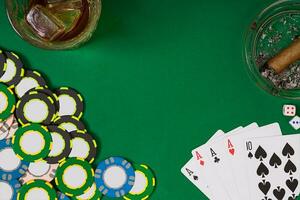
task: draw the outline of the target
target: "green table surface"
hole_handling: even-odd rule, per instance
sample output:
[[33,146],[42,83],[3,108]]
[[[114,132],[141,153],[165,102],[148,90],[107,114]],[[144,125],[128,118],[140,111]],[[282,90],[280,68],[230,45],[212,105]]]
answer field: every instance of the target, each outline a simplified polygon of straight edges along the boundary
[[295,132],[288,124],[289,119],[282,116],[282,105],[289,102],[299,105],[298,101],[287,100],[272,96],[259,89],[248,76],[243,56],[243,41],[245,30],[257,13],[273,1],[267,0],[218,0],[214,1],[192,0],[152,0],[148,1],[132,0],[127,1],[117,0],[104,0],[103,10],[99,26],[90,42],[78,49],[65,51],[50,51],[37,48],[22,40],[14,31],[7,20],[4,2],[0,6],[0,48],[15,51],[25,59],[26,67],[40,71],[47,77],[51,87],[68,86],[76,88],[83,94],[85,101],[84,121],[87,125],[89,130],[97,138],[100,147],[96,163],[112,155],[121,155],[134,162],[148,164],[155,172],[157,180],[157,188],[151,199],[156,200],[183,200],[206,199],[206,197],[181,174],[180,169],[191,157],[191,150],[207,141],[217,129],[230,130],[240,125],[244,126],[252,122],[262,125],[274,122],[279,122],[285,134]]

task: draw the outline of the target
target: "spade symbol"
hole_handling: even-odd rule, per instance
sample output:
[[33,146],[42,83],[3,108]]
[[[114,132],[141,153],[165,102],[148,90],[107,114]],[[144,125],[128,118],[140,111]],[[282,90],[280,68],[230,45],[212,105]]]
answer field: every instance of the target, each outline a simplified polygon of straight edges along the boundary
[[271,199],[266,196],[261,200],[273,200]]
[[273,193],[277,200],[282,200],[284,198],[285,194],[285,190],[283,188],[277,187],[277,189],[275,189],[274,188]]
[[214,157],[214,161],[215,163],[219,163],[220,159],[218,157]]
[[253,157],[253,155],[250,151],[248,154],[248,158],[252,159]]
[[256,151],[255,154],[256,159],[260,159],[258,160],[263,161],[263,159],[267,157],[267,154],[265,150],[260,146],[259,146]]
[[296,167],[293,162],[292,162],[289,160],[288,160],[284,168],[284,170],[285,172],[290,174],[291,176],[295,171],[296,173]]
[[258,176],[262,176],[263,178],[270,173],[269,172],[269,171],[267,167],[262,163],[261,162],[257,170],[257,174]]
[[264,195],[268,195],[267,194],[269,191],[271,187],[271,186],[270,182],[266,182],[264,179],[262,183],[261,181],[258,185],[260,189],[264,194]]
[[198,180],[198,176],[193,176],[193,178],[196,182]]
[[295,194],[291,194],[293,195],[289,197],[288,200],[296,200],[296,198]]
[[283,156],[287,156],[289,158],[294,155],[295,151],[294,150],[289,144],[290,143],[286,143],[286,144],[283,149],[282,152]]
[[278,168],[278,165],[279,167],[282,163],[281,159],[278,157],[276,153],[274,153],[271,158],[269,162],[270,165],[276,168]]
[[286,181],[286,184],[289,189],[293,192],[295,192],[296,189],[298,185],[298,180],[297,179],[293,179],[292,177]]

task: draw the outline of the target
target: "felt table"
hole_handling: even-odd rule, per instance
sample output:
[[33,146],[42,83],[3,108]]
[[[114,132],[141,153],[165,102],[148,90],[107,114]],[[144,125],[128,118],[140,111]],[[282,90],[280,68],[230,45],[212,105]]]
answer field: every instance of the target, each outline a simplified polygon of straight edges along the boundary
[[273,0],[233,0],[229,1],[219,0],[214,1],[192,0],[181,1],[177,0],[153,0],[149,1],[131,0],[127,1],[117,0],[104,0],[102,14],[97,30],[90,41],[79,49],[60,51],[54,51],[39,49],[22,40],[11,27],[6,15],[4,0],[0,5],[0,48],[17,52],[24,60],[26,67],[41,72],[47,79],[51,88],[62,86],[73,87],[82,93],[85,103],[84,121],[90,131],[96,138],[99,144],[99,151],[95,164],[109,156],[118,155],[123,156],[134,162],[148,164],[156,174],[157,188],[151,199],[160,200],[207,199],[180,172],[181,167],[191,158],[191,150],[204,143],[219,129],[227,131],[241,125],[244,126],[252,122],[256,122],[261,125],[278,121],[286,134],[296,132],[288,125],[289,118],[282,117],[282,104],[289,103],[299,104],[298,101],[287,100],[272,96],[258,88],[248,76],[243,54],[245,32],[254,17]]

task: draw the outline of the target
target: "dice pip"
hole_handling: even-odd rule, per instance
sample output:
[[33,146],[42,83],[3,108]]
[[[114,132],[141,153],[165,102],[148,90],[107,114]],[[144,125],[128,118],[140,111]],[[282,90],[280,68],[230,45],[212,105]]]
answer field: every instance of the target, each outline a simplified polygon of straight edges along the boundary
[[286,116],[295,116],[296,114],[296,106],[294,105],[284,105],[283,108],[283,115]]
[[300,127],[300,117],[298,116],[296,116],[289,122],[292,127],[296,130],[298,130]]

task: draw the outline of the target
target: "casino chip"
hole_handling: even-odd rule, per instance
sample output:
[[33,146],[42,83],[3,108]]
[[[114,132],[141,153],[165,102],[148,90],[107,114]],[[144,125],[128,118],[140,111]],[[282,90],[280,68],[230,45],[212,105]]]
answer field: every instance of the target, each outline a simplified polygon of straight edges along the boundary
[[44,159],[50,164],[53,164],[61,162],[69,156],[71,151],[71,138],[70,134],[61,128],[53,125],[49,126],[48,127],[48,131],[50,132],[52,139],[52,144],[53,144],[50,152],[47,158]]
[[58,200],[70,200],[70,198],[66,195],[60,192],[57,192],[57,196]]
[[129,200],[144,200],[149,199],[150,196],[153,192],[155,188],[156,183],[155,178],[152,171],[148,166],[144,165],[135,165],[137,164],[134,165],[135,171],[135,182],[133,187],[128,194],[124,196],[124,199]]
[[17,179],[23,175],[26,171],[28,169],[29,163],[25,161],[22,161],[15,153],[13,149],[11,144],[11,140],[4,140],[0,141],[0,176],[1,178],[6,180]]
[[60,127],[64,129],[69,132],[76,131],[81,131],[86,132],[86,130],[85,126],[77,117],[73,116],[61,116],[63,117],[59,117],[54,120],[54,124],[55,124]]
[[34,180],[36,181],[31,181],[23,185],[20,189],[17,196],[17,200],[57,200],[55,188],[54,190],[53,186],[48,182],[46,182],[42,180]]
[[73,199],[78,200],[100,200],[102,195],[100,191],[97,188],[96,184],[94,182],[93,185],[83,194],[79,196],[75,197],[73,197]]
[[34,88],[28,91],[35,91],[39,93],[43,93],[47,95],[52,98],[52,99],[54,102],[56,110],[57,113],[59,109],[59,101],[57,95],[49,89],[48,88],[39,86],[39,87]]
[[17,55],[11,52],[5,52],[6,60],[6,65],[5,72],[0,78],[0,82],[2,82],[9,86],[10,87],[14,87],[19,83],[21,79],[24,75],[23,63],[22,62]]
[[15,97],[11,89],[10,89],[5,85],[0,83],[0,122],[4,121],[5,120],[14,112],[15,108],[15,104],[16,102]]
[[5,74],[6,68],[6,56],[5,56],[3,51],[1,49],[0,51],[0,77],[3,76],[4,72]]
[[30,163],[27,172],[18,180],[23,184],[33,180],[43,180],[47,182],[52,182],[50,181],[54,180],[57,168],[58,168],[58,164],[48,164],[46,161],[42,160],[38,160],[40,161],[32,162]]
[[83,104],[83,99],[81,95],[73,89],[71,89],[67,87],[60,87],[56,92],[57,95],[59,100],[60,108],[58,112],[58,116],[64,116],[68,115],[77,117],[79,119],[82,117],[84,105]]
[[0,140],[7,139],[9,134],[10,129],[13,124],[14,120],[15,120],[14,115],[11,115],[8,119],[3,122],[0,123]]
[[56,113],[55,105],[53,99],[45,94],[36,92],[37,91],[32,91],[22,97],[17,103],[16,116],[17,117],[19,122],[23,125],[29,123],[37,123],[45,125],[48,125],[54,120]]
[[8,181],[9,180],[1,180],[0,178],[0,191],[1,191],[0,195],[1,195],[0,199],[5,200],[16,200],[17,198],[17,193],[19,190],[21,186],[21,185],[17,179],[13,179]]
[[72,138],[71,143],[72,149],[70,154],[69,157],[75,157],[80,158],[89,162],[90,163],[92,163],[94,160],[96,156],[97,150],[97,144],[96,142],[90,134],[80,131],[74,131],[69,134],[73,137]]
[[25,93],[34,88],[41,86],[43,87],[46,86],[46,83],[44,79],[40,73],[36,71],[33,71],[27,70],[24,76],[16,86],[15,89],[15,93],[19,99],[20,98],[25,94]]
[[94,182],[94,172],[91,165],[87,162],[81,159],[75,158],[70,158],[60,163],[60,164],[56,174],[55,181],[56,184],[59,190],[65,194],[69,196],[78,196],[84,194],[86,190],[90,188]]
[[36,160],[42,159],[48,156],[50,149],[52,145],[52,140],[51,135],[46,128],[38,124],[27,124],[18,129],[12,139],[13,148],[16,154],[22,159],[29,162],[38,161]]
[[111,198],[122,197],[129,193],[132,188],[134,184],[135,178],[135,172],[132,166],[128,161],[123,158],[119,157],[111,157],[99,163],[95,172],[95,181],[97,186],[102,194]]

